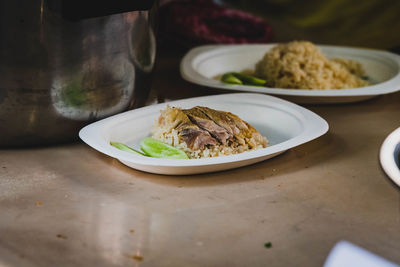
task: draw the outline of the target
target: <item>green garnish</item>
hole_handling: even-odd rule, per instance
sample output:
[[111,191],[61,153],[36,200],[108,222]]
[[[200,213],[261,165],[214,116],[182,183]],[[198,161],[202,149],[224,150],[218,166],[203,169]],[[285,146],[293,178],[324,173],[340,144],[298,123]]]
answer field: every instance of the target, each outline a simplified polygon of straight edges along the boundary
[[221,80],[222,82],[230,84],[243,84],[243,82],[232,74],[233,73],[227,73],[223,75],[222,74]]
[[271,248],[272,247],[272,243],[270,242],[266,242],[264,245],[265,248]]
[[122,143],[118,142],[110,142],[110,146],[111,145],[123,151],[130,152],[137,155],[145,156],[147,155],[130,147]]
[[140,144],[141,148],[144,152],[139,151],[119,142],[110,142],[110,146],[111,145],[123,151],[129,152],[138,155],[143,156],[147,156],[155,158],[178,159],[187,159],[189,158],[184,151],[181,150],[150,137],[146,137],[146,138],[142,140]]
[[164,143],[156,139],[150,137],[146,137],[141,141],[140,146],[143,151],[148,155],[151,157],[157,158],[176,159],[188,159],[188,157],[185,152],[170,145]]
[[261,79],[253,76],[241,73],[234,73],[234,76],[241,80],[244,84],[252,85],[256,85],[261,86],[266,84],[266,80]]
[[265,86],[266,84],[266,80],[255,77],[250,75],[237,72],[230,72],[223,74],[221,78],[221,81],[225,83],[236,84],[252,85],[257,86]]

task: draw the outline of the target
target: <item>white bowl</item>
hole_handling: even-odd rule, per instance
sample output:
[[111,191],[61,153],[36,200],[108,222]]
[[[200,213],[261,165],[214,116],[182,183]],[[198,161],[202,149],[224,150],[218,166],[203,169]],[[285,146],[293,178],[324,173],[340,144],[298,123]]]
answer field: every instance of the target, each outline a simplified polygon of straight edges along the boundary
[[380,162],[383,169],[389,178],[400,187],[400,127],[399,127],[387,136],[382,145],[380,151]]

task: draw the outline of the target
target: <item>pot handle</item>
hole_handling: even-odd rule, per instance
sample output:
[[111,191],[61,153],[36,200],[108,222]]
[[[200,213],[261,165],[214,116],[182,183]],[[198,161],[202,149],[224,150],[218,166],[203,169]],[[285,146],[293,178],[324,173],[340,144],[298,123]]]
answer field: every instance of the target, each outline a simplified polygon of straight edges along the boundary
[[97,17],[105,16],[114,14],[126,12],[143,10],[147,10],[151,9],[155,1],[156,0],[112,0],[108,1],[88,0],[48,0],[47,2],[48,8],[54,12],[59,13],[65,19],[73,21]]

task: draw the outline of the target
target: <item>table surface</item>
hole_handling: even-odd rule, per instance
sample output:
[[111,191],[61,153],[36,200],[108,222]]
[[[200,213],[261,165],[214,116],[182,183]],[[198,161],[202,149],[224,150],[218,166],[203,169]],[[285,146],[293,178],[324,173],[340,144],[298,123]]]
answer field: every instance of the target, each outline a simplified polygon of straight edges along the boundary
[[[0,150],[0,266],[322,266],[333,246],[340,240],[347,240],[391,261],[400,263],[400,207],[399,190],[382,171],[379,162],[379,149],[387,135],[399,126],[400,92],[350,104],[318,105],[302,105],[328,120],[330,127],[328,133],[317,139],[292,149],[279,156],[257,164],[223,172],[189,176],[163,176],[136,171],[80,142],[49,147]],[[154,80],[148,104],[192,96],[227,93],[193,85],[181,79],[179,75],[179,53],[160,55],[154,74]],[[270,241],[271,247],[264,246]]]

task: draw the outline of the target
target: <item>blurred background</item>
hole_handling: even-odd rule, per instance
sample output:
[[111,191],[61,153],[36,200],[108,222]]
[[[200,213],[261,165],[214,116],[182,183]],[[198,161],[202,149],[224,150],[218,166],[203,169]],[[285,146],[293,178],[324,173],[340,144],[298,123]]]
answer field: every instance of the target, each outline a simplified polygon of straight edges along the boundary
[[217,89],[203,87],[186,82],[179,76],[179,64],[183,56],[193,47],[206,44],[270,43],[285,42],[296,40],[306,40],[318,44],[349,46],[380,49],[400,53],[400,1],[388,0],[357,0],[353,1],[339,0],[255,0],[251,1],[239,0],[159,0],[158,5],[157,42],[157,58],[155,66],[155,75],[152,81],[153,85],[147,105],[179,98],[186,98],[198,95],[208,95],[225,92]]
[[201,87],[184,81],[180,75],[179,68],[180,61],[187,51],[195,46],[207,44],[275,43],[296,40],[305,40],[320,44],[364,47],[382,49],[400,53],[400,0],[357,0],[353,1],[337,0],[255,0],[251,1],[237,0],[144,0],[126,1],[118,0],[93,4],[92,0],[0,0],[0,125],[7,125],[0,130],[0,146],[18,146],[54,144],[78,139],[78,130],[87,124],[123,111],[170,100],[221,93],[215,89]]
[[400,1],[386,0],[357,0],[353,1],[339,0],[302,0],[255,0],[251,1],[239,0],[160,0],[160,40],[164,42],[174,41],[179,46],[190,46],[207,43],[245,43],[268,42],[284,42],[294,40],[306,40],[321,44],[326,44],[365,47],[390,50],[396,52],[400,52]]

